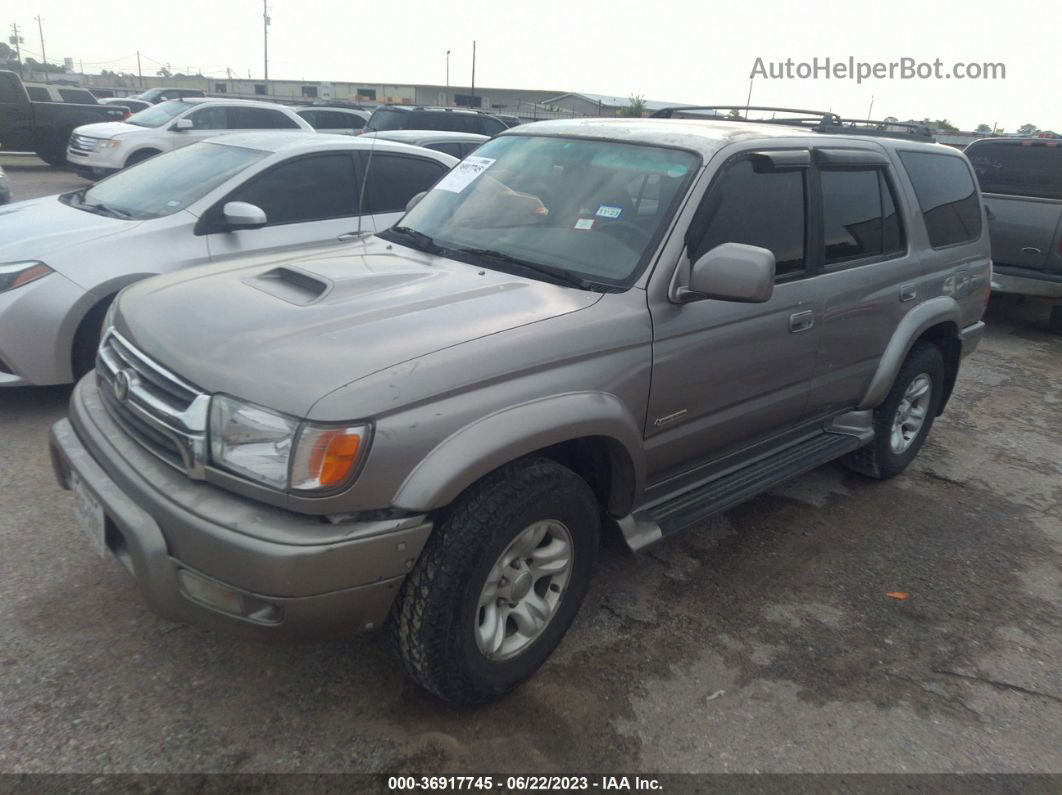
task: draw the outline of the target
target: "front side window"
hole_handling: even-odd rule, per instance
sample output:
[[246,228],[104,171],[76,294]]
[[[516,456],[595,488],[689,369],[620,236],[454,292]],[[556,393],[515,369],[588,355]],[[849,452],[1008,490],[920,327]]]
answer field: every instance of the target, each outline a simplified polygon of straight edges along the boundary
[[[629,286],[641,271],[701,162],[695,154],[678,149],[572,138],[515,135],[499,137],[483,145],[446,176],[402,219],[401,225],[430,238],[459,257],[463,253],[478,264],[523,274],[532,268],[549,269],[602,285]],[[662,180],[654,211],[645,214],[636,187],[645,178],[655,176]],[[389,237],[405,244],[408,238]]]
[[219,106],[207,106],[193,112],[186,117],[193,122],[193,129],[198,130],[218,130],[227,129],[228,126],[227,121],[226,108]]
[[876,168],[861,169],[825,170],[821,172],[823,228],[824,236],[825,262],[828,266],[864,258],[896,253],[902,249],[902,238],[895,204],[890,187],[882,171]]
[[[97,204],[122,215],[136,219],[155,218],[173,214],[187,207],[268,153],[257,150],[206,142],[201,142],[154,157],[132,168],[120,172],[96,184],[76,201],[69,201],[72,205],[90,209]],[[79,194],[66,194],[75,197]]]
[[248,129],[252,130],[269,129],[293,129],[298,128],[297,124],[282,112],[266,108],[246,107],[228,107],[228,125],[230,129]]
[[804,169],[775,170],[746,158],[731,164],[710,188],[704,199],[704,211],[710,220],[702,237],[692,247],[689,258],[693,261],[720,244],[734,242],[766,248],[775,254],[777,277],[802,272],[805,268],[805,238],[806,234],[805,179]]
[[937,248],[975,240],[981,236],[982,215],[978,191],[966,162],[961,156],[923,152],[901,151],[899,155],[914,187],[925,222],[931,246]]
[[338,152],[297,158],[272,168],[232,194],[224,201],[244,201],[259,207],[265,212],[269,226],[355,216],[358,190],[355,182],[353,159],[349,153]]
[[385,108],[381,108],[374,111],[370,118],[368,126],[371,130],[380,131],[398,130],[406,128],[406,123],[409,112]]
[[171,101],[154,105],[139,112],[127,119],[126,123],[149,128],[156,128],[164,125],[194,106],[193,104],[180,101]]
[[967,147],[966,152],[973,166],[983,192],[997,194],[1062,200],[1062,141],[1045,140],[995,141],[976,142]]
[[445,172],[446,168],[437,162],[415,157],[378,153],[373,153],[371,158],[366,157],[365,213],[369,214],[404,211],[406,205],[413,196],[430,188]]

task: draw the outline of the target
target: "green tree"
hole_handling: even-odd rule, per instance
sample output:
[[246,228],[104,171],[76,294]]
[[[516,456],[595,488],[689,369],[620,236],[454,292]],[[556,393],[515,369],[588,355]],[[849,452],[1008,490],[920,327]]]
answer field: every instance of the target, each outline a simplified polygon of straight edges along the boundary
[[646,109],[645,98],[640,95],[633,95],[629,97],[629,105],[619,110],[617,115],[627,117],[642,117]]
[[992,129],[991,126],[985,123],[981,123],[975,128],[975,132],[979,133],[988,134],[992,133]]
[[727,118],[731,119],[738,120],[742,119],[741,113],[735,108],[730,110],[727,114]]
[[1034,135],[1040,131],[1036,125],[1028,123],[1019,127],[1017,131],[1020,135],[1030,136]]
[[958,132],[959,128],[954,125],[947,119],[938,119],[929,123],[937,130],[944,132]]

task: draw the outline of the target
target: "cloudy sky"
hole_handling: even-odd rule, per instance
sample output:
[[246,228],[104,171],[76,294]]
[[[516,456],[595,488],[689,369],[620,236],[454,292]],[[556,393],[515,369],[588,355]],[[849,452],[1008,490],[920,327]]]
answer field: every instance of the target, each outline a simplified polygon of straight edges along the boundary
[[[957,63],[1004,64],[1006,79],[868,79],[756,79],[752,88],[752,103],[834,110],[846,116],[865,117],[873,102],[873,117],[946,118],[964,129],[996,123],[1010,131],[1027,122],[1062,132],[1062,109],[1056,84],[1061,69],[1056,36],[1062,9],[1049,3],[1012,0],[1006,3],[948,3],[902,0],[878,4],[837,1],[756,0],[731,3],[628,0],[490,0],[403,0],[399,3],[367,3],[348,0],[270,0],[270,77],[275,78],[402,83],[445,81],[446,49],[451,49],[451,84],[468,83],[471,67],[471,42],[477,39],[477,85],[584,91],[690,103],[744,104],[749,88],[749,75],[758,57],[767,62],[820,60],[878,62],[941,60],[945,74]],[[26,51],[37,57],[40,47],[35,16],[42,16],[48,60],[72,57],[90,71],[106,68],[136,71],[135,51],[141,50],[145,74],[159,62],[223,77],[228,67],[238,76],[262,76],[262,0],[93,0],[24,0],[7,5],[5,19],[22,25]]]

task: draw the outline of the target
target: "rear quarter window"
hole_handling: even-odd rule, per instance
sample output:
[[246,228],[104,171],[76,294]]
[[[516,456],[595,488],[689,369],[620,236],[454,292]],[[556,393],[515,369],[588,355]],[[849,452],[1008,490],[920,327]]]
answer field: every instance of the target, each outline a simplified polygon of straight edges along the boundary
[[966,150],[983,192],[988,193],[1060,200],[1062,196],[1062,141],[987,142],[971,144]]
[[973,241],[980,237],[982,228],[982,214],[977,185],[965,160],[960,156],[927,152],[901,151],[899,156],[914,188],[926,226],[931,246],[937,248]]

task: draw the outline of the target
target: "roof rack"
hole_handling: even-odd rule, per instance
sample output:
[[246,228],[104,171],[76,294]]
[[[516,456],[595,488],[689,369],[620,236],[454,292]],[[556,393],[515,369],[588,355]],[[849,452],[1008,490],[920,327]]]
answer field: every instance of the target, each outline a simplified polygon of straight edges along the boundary
[[931,142],[935,140],[933,132],[929,126],[923,123],[844,118],[832,112],[767,106],[725,105],[709,106],[678,106],[662,108],[651,114],[651,118],[674,118],[678,113],[680,118],[690,118],[681,114],[689,113],[694,118],[703,117],[703,111],[714,111],[713,119],[721,118],[719,111],[746,113],[752,111],[788,114],[781,117],[777,116],[767,119],[750,119],[741,114],[736,119],[745,122],[794,126],[821,133],[901,138]]

